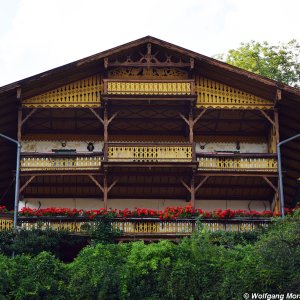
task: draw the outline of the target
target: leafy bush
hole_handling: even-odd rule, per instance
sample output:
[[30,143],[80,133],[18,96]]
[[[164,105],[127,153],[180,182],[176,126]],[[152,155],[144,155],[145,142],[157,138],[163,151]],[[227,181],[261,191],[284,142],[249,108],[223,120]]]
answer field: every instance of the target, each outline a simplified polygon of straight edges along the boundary
[[98,244],[93,247],[86,247],[72,263],[68,266],[69,282],[69,288],[71,299],[120,299],[121,281],[121,274],[120,269],[125,265],[129,246],[126,244],[110,244],[108,245]]
[[80,249],[84,247],[87,243],[87,238],[71,235],[66,231],[57,231],[49,229],[45,230],[37,229],[33,229],[31,230],[22,230],[16,233],[12,231],[6,231],[0,232],[0,253],[10,256],[14,253],[16,255],[21,254],[36,255],[43,251],[47,251],[64,260],[68,261],[74,257],[72,256],[76,256]]
[[[41,252],[35,256],[19,255],[12,258],[0,254],[0,299],[155,299],[226,299],[230,300],[243,299],[243,293],[300,293],[300,215],[298,210],[293,217],[288,217],[283,221],[278,219],[266,232],[242,233],[210,233],[205,231],[200,227],[191,238],[186,238],[177,244],[167,241],[156,243],[133,242],[128,244],[102,244],[96,243],[83,249],[74,261],[68,264],[63,263],[48,252]],[[44,239],[50,239],[44,246],[55,250],[56,245],[49,232],[47,237],[40,232],[36,231],[28,236],[24,233],[21,240],[15,244],[10,240],[18,239],[8,232],[2,235],[1,249],[5,249],[5,243],[12,245],[22,253],[32,251],[36,253],[41,250]],[[28,239],[27,244],[20,241]],[[39,241],[34,243],[35,238]]]

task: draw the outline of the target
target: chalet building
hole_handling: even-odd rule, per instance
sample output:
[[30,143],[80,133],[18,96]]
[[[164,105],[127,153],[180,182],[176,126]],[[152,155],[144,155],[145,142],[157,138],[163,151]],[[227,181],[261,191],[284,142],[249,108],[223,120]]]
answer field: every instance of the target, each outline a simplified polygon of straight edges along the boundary
[[[193,207],[210,210],[221,208],[279,211],[280,207],[278,186],[277,143],[300,132],[300,90],[240,69],[153,37],[149,36],[5,86],[0,88],[0,132],[21,142],[20,207],[64,207],[82,209],[116,208],[120,209],[142,207],[161,209],[167,206],[184,206],[190,203]],[[13,207],[16,154],[15,145],[0,138],[0,193],[1,203]],[[295,196],[300,170],[299,141],[293,141],[282,148],[285,203],[289,204]]]

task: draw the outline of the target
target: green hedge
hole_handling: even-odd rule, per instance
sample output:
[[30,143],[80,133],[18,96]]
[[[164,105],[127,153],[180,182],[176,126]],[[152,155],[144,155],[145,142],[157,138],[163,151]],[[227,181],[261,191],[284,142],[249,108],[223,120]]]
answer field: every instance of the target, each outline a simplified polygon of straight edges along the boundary
[[20,255],[13,258],[0,254],[0,299],[184,299],[243,299],[243,293],[300,293],[300,219],[299,214],[292,218],[288,218],[284,221],[277,220],[274,226],[266,232],[247,234],[209,233],[199,230],[191,238],[182,240],[178,245],[168,241],[146,244],[142,242],[134,242],[126,244],[97,244],[85,247],[72,263],[64,263],[48,252],[42,252],[34,256]]

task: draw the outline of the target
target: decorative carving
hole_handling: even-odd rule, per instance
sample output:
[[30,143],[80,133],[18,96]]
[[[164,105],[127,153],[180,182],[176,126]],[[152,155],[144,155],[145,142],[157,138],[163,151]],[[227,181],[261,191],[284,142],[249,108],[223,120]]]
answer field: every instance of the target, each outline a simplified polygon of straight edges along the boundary
[[21,171],[25,172],[28,171],[46,171],[53,170],[51,171],[68,170],[72,171],[85,170],[99,170],[101,165],[101,156],[85,157],[81,156],[71,157],[34,157],[26,156],[21,158],[21,162],[20,163],[21,167]]
[[141,80],[140,82],[134,81],[128,81],[108,80],[104,80],[104,94],[135,95],[192,95],[193,91],[192,82],[187,80],[178,82],[146,81]]
[[273,172],[277,172],[277,160],[274,158],[258,158],[254,157],[250,158],[244,158],[238,157],[234,158],[224,157],[207,157],[203,156],[205,157],[200,157],[198,170],[205,171],[256,171]]
[[137,68],[130,67],[126,68],[117,68],[109,71],[108,76],[108,78],[117,79],[153,79],[157,78],[166,79],[188,79],[188,73],[187,71],[175,68]]
[[22,101],[22,105],[25,107],[36,108],[53,108],[76,107],[100,107],[100,98],[99,96],[102,89],[102,84],[100,75],[96,75],[91,77],[78,81],[68,84],[58,88]]
[[264,99],[237,89],[231,87],[209,79],[201,77],[197,77],[195,83],[195,87],[197,95],[197,107],[206,108],[249,109],[273,109],[274,105],[272,101]]
[[108,160],[111,161],[137,162],[192,162],[192,146],[161,146],[157,147],[151,146],[147,147],[137,146],[119,146],[121,147],[113,146],[114,147],[109,146],[108,151]]
[[169,52],[165,49],[154,49],[155,47],[148,43],[146,49],[141,49],[138,51],[127,53],[115,58],[108,58],[108,66],[111,67],[129,66],[136,67],[163,67],[167,66],[172,67],[191,67],[191,62],[189,58],[182,57],[176,54]]

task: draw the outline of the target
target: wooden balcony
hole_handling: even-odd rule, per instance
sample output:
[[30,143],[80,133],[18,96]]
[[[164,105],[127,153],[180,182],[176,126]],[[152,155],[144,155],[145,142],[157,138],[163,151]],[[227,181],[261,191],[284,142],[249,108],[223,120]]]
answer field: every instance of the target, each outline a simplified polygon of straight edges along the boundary
[[[196,219],[161,220],[157,218],[136,218],[120,219],[116,218],[111,221],[112,226],[121,232],[119,239],[131,240],[137,238],[145,239],[160,238],[177,238],[191,235],[196,227]],[[86,234],[86,224],[94,225],[94,221],[81,217],[77,217],[73,218],[69,217],[19,217],[18,225],[23,229],[29,230],[35,228],[43,229],[66,230],[71,233],[80,234]],[[262,227],[266,228],[271,221],[270,219],[246,219],[205,219],[198,221],[203,225],[206,230],[214,232],[215,231],[239,232],[252,231]]]
[[203,171],[222,171],[229,172],[227,171],[242,172],[277,172],[277,158],[275,154],[247,154],[249,153],[241,154],[214,154],[202,153],[204,154],[199,154],[197,159],[199,163],[198,166],[198,170]]
[[11,230],[13,227],[13,216],[10,214],[0,214],[0,231],[4,231]]
[[178,163],[187,163],[192,162],[193,158],[194,149],[194,145],[187,143],[123,143],[117,143],[111,142],[107,144],[107,162],[128,162],[145,163],[149,162],[154,163],[163,163],[167,162]]
[[181,97],[187,97],[191,96],[195,97],[195,89],[194,80],[144,80],[110,79],[103,79],[104,87],[104,95],[113,95],[118,96],[119,95],[127,96],[161,96],[166,97],[170,96]]
[[100,153],[79,154],[75,153],[69,154],[43,153],[25,153],[21,155],[20,168],[22,172],[43,171],[79,171],[100,170],[102,157]]

